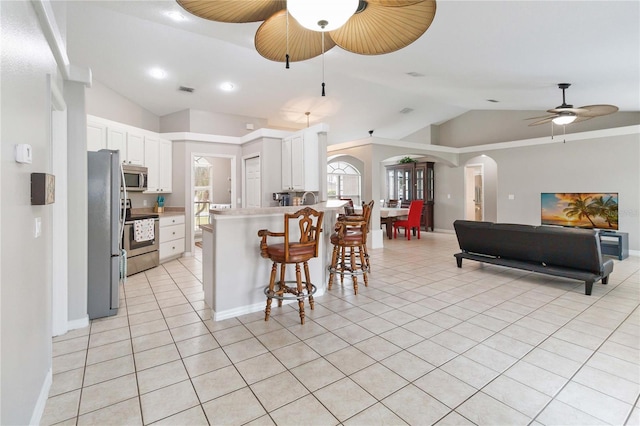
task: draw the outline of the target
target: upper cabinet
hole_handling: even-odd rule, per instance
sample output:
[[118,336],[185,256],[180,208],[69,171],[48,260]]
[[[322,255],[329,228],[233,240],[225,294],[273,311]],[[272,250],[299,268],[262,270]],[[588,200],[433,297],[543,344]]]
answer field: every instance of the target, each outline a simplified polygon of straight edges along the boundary
[[145,137],[144,142],[144,164],[148,169],[147,193],[163,193],[172,191],[172,148],[171,141],[158,139],[151,137]]
[[126,143],[126,163],[128,164],[144,166],[145,165],[144,158],[144,135],[131,132],[127,132]]
[[119,150],[122,163],[148,167],[147,193],[164,193],[172,191],[172,145],[171,141],[159,139],[159,134],[90,115],[87,118],[87,150],[96,151],[103,149]]
[[106,124],[100,122],[95,120],[87,119],[87,151],[97,151],[103,149],[107,147],[107,128]]
[[318,134],[310,132],[303,132],[283,139],[282,146],[282,188],[286,191],[319,191],[320,187],[318,153]]
[[121,161],[125,162],[126,160],[127,132],[123,129],[117,127],[109,126],[107,129],[107,148],[111,150],[118,150],[123,153]]

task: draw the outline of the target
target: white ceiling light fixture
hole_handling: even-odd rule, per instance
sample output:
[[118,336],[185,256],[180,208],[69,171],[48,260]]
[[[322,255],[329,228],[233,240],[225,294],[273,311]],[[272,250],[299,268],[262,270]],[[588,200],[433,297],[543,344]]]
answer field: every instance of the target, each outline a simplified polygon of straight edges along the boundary
[[177,22],[182,22],[187,20],[187,17],[181,13],[177,11],[167,11],[169,12],[165,12],[165,16],[166,16],[173,20]]
[[575,113],[569,112],[560,112],[557,117],[553,118],[552,120],[554,124],[559,125],[566,125],[571,123],[575,121],[577,117]]
[[235,89],[235,85],[233,83],[229,82],[225,82],[219,85],[220,89],[226,92],[230,92],[234,90]]
[[324,32],[336,30],[344,25],[354,14],[358,8],[359,0],[287,0],[287,8],[290,14],[304,27],[310,30]]
[[149,70],[149,75],[154,78],[159,79],[164,79],[167,75],[166,71],[162,70],[164,69],[158,68],[157,67]]

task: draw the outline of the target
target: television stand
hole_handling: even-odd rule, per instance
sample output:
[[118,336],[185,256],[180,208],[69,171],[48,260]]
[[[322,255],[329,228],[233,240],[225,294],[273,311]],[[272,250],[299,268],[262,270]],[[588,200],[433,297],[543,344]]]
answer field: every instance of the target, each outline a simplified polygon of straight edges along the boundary
[[601,251],[603,255],[609,255],[617,257],[620,260],[627,258],[629,254],[628,241],[628,233],[611,231],[600,231],[599,235],[601,246]]

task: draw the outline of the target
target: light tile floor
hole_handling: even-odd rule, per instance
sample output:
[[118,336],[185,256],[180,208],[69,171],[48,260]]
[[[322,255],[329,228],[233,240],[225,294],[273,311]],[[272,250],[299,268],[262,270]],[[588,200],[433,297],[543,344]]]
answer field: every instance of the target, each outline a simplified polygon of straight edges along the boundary
[[122,306],[117,316],[93,321],[90,326],[53,339],[53,384],[41,424],[78,424],[267,425],[384,425],[472,424],[495,425],[640,424],[640,257],[631,257],[616,264],[608,285],[595,284],[592,296],[584,296],[584,283],[466,261],[459,270],[452,255],[458,250],[454,234],[424,233],[422,239],[385,241],[385,249],[371,250],[372,271],[368,289],[361,285],[357,297],[347,281],[316,300],[315,310],[306,309],[307,324],[301,326],[295,304],[273,309],[270,322],[264,321],[262,312],[213,323],[202,293],[201,252],[129,278],[122,291]]

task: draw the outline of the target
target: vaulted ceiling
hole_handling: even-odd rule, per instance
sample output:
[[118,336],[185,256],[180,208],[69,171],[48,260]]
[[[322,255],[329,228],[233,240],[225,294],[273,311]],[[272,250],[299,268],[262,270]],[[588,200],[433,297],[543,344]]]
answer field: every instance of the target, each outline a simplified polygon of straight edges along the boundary
[[[322,121],[330,125],[330,143],[366,137],[372,128],[379,137],[401,139],[431,124],[442,123],[470,110],[544,111],[562,104],[562,97],[556,83],[572,83],[566,100],[576,106],[602,103],[617,105],[621,111],[640,111],[640,1],[438,1],[435,19],[424,35],[404,49],[386,55],[362,56],[334,48],[324,55],[326,97],[321,97],[322,57],[294,63],[286,70],[283,63],[266,60],[256,52],[252,41],[259,23],[232,24],[208,21],[186,13],[174,0],[148,1],[70,1],[66,2],[68,55],[72,64],[91,68],[94,79],[160,117],[186,108],[266,119],[271,127],[299,128],[307,126],[307,111],[311,125]],[[147,72],[155,66],[166,71],[165,79],[152,79]],[[180,11],[187,19],[176,23],[165,14],[170,11]],[[224,81],[233,82],[234,91],[222,92],[218,87]],[[193,93],[178,91],[180,85],[195,89]]]

